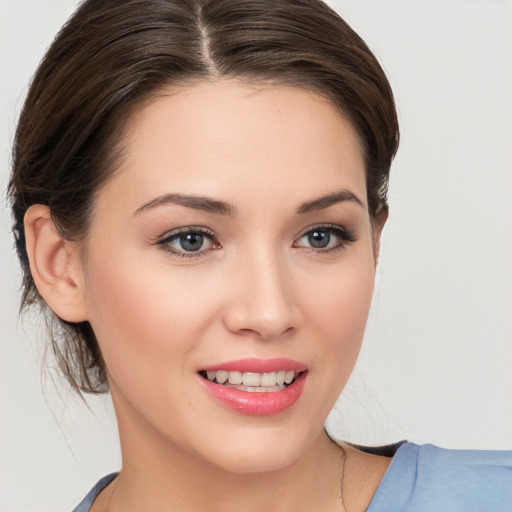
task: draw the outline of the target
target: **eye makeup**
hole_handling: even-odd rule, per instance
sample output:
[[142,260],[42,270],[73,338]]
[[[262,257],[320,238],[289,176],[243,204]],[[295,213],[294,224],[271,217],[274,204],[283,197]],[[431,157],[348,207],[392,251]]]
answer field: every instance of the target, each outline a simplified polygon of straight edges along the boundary
[[198,226],[179,227],[167,233],[164,237],[154,244],[159,246],[165,251],[173,255],[181,258],[200,257],[205,255],[208,251],[220,249],[221,247],[212,231],[207,228]]
[[301,236],[294,241],[292,247],[309,249],[315,252],[320,252],[324,253],[339,249],[343,249],[349,244],[357,241],[357,237],[354,230],[348,230],[340,225],[330,224],[323,224],[306,229]]
[[[211,250],[220,250],[222,246],[215,234],[210,229],[200,226],[184,226],[168,232],[154,244],[158,246],[171,255],[181,258],[196,258],[204,256]],[[293,241],[291,247],[295,249],[302,249],[317,253],[328,253],[332,251],[343,249],[349,244],[358,241],[354,230],[349,230],[340,225],[330,224],[321,224],[305,229],[300,236]]]

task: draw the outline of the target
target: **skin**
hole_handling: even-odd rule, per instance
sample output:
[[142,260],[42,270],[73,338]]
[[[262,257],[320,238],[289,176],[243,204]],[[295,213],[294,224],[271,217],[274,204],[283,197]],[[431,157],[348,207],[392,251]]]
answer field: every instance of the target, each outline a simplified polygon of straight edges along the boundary
[[[342,459],[340,450],[329,441],[323,429],[324,421],[351,374],[360,348],[373,291],[380,224],[372,226],[367,206],[364,164],[359,141],[351,126],[329,103],[313,93],[295,88],[253,85],[221,80],[168,91],[145,105],[131,118],[124,136],[125,157],[113,177],[96,196],[89,237],[79,248],[54,236],[46,207],[32,207],[26,220],[33,275],[45,268],[46,274],[35,280],[44,298],[62,318],[91,322],[104,357],[119,427],[123,461],[122,473],[96,500],[91,510],[228,511],[339,510],[338,497]],[[197,372],[203,366],[250,357],[265,358],[286,357],[308,365],[307,383],[298,402],[284,412],[268,417],[245,415],[222,406],[205,392]],[[367,455],[347,447],[344,500],[348,510],[365,510],[389,463],[389,459]],[[206,227],[211,236],[191,257],[176,240],[162,244],[176,228]],[[164,194],[189,194],[227,203],[230,214],[208,211],[161,200]],[[329,225],[348,231],[355,240],[343,241],[332,231],[327,249],[314,249],[307,235],[314,227]],[[356,197],[298,214],[302,204],[343,191]],[[50,248],[38,256],[38,245]]]

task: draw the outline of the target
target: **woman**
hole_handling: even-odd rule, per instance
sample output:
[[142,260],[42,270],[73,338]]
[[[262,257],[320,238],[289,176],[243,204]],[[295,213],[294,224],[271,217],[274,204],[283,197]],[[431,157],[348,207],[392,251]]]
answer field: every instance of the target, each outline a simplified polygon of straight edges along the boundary
[[[362,40],[330,10],[318,2],[90,2],[85,2],[56,39],[33,82],[18,127],[11,192],[18,249],[25,275],[25,305],[38,301],[53,310],[53,342],[62,368],[75,389],[85,392],[111,391],[118,419],[123,459],[122,471],[102,481],[76,510],[216,510],[270,508],[276,510],[400,510],[408,504],[410,510],[500,510],[510,498],[510,455],[461,453],[405,444],[383,456],[331,441],[322,426],[356,361],[371,300],[381,232],[387,218],[387,174],[398,143],[398,129],[391,90],[380,67]],[[492,466],[493,475],[479,467]]]

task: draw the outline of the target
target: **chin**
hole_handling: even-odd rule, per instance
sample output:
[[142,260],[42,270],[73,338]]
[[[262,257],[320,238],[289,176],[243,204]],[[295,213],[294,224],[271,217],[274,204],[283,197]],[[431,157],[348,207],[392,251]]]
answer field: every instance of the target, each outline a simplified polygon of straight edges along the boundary
[[313,432],[302,433],[292,426],[285,429],[276,428],[272,429],[244,429],[240,432],[229,436],[229,442],[214,443],[214,453],[210,452],[207,456],[213,464],[224,471],[237,474],[249,474],[278,471],[290,466],[307,450],[317,436]]
[[216,461],[216,466],[224,471],[236,474],[243,475],[262,473],[275,472],[290,466],[298,457],[300,452],[298,449],[293,453],[279,453],[275,451],[271,454],[257,453],[242,453],[242,450],[237,450],[232,457],[226,457]]

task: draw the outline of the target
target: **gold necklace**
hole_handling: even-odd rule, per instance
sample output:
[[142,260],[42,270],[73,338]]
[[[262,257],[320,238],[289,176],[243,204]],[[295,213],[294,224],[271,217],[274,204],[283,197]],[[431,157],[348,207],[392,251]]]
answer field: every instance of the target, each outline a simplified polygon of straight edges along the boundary
[[340,512],[347,512],[345,507],[344,500],[344,479],[345,473],[346,455],[346,451],[344,447],[338,443],[334,443],[339,450],[342,458],[342,466],[340,476],[339,490],[338,497],[338,504],[340,508]]
[[341,467],[339,483],[338,488],[338,498],[337,502],[339,510],[339,512],[347,512],[344,501],[344,483],[346,460],[346,451],[343,445],[337,442],[332,438],[324,427],[324,432],[329,441],[335,446],[341,458]]

